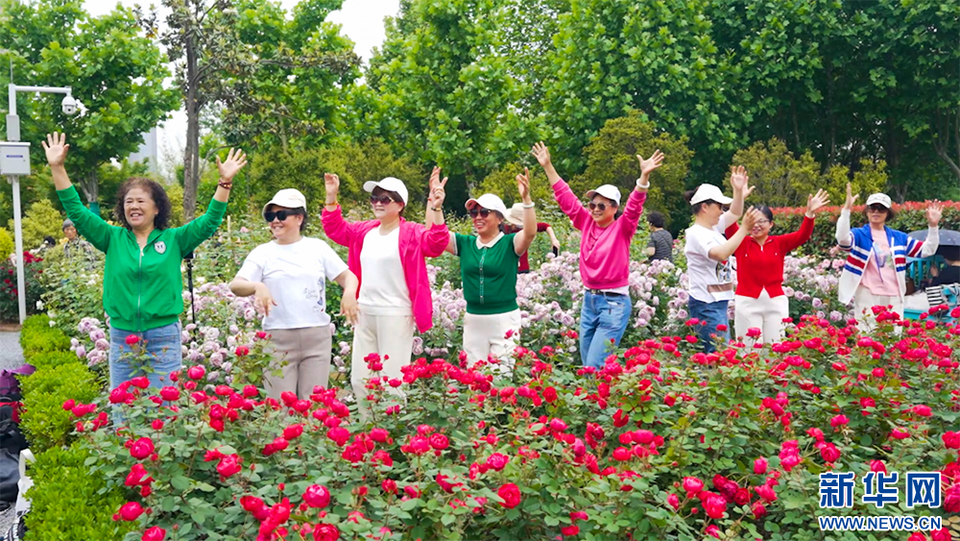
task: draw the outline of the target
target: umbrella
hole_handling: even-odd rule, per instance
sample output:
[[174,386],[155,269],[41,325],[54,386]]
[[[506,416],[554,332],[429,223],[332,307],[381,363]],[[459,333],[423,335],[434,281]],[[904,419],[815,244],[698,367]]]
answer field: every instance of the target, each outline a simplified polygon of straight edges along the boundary
[[[941,229],[939,232],[939,246],[937,253],[945,258],[953,260],[957,259],[960,252],[960,232],[955,230]],[[928,231],[927,228],[909,233],[910,237],[921,241],[926,240]]]

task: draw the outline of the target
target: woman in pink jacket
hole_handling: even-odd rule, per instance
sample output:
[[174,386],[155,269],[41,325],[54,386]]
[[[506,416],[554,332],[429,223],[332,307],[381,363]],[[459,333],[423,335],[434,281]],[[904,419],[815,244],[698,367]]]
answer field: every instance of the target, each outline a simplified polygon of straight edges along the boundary
[[[348,248],[348,267],[359,279],[358,298],[359,312],[352,348],[351,382],[361,415],[367,416],[367,381],[373,374],[368,363],[371,354],[378,354],[382,368],[376,375],[386,378],[381,385],[392,379],[403,379],[401,368],[411,362],[414,328],[424,333],[432,327],[432,299],[425,258],[441,256],[449,240],[449,231],[443,222],[428,227],[407,221],[400,215],[408,202],[408,192],[402,180],[391,177],[364,183],[364,190],[371,193],[370,202],[376,219],[352,223],[345,220],[337,200],[339,181],[338,175],[326,173],[324,177],[326,190],[326,203],[322,216],[322,225],[327,236],[333,241]],[[444,191],[431,189],[431,206],[438,207],[443,203]]]
[[586,193],[589,211],[553,168],[548,148],[540,141],[533,148],[532,153],[544,169],[553,188],[555,198],[563,211],[582,234],[580,248],[580,271],[585,290],[580,319],[580,352],[583,365],[600,369],[612,349],[618,345],[626,329],[632,310],[628,283],[631,240],[636,232],[649,184],[650,173],[661,165],[664,155],[657,149],[648,160],[639,156],[641,175],[627,200],[622,217],[615,216],[621,204],[621,194],[617,187],[607,184]]

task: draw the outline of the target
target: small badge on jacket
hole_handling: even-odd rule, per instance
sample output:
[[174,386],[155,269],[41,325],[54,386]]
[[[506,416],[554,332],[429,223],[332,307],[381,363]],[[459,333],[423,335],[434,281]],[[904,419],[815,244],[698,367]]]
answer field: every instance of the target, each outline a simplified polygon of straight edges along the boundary
[[160,254],[164,254],[166,250],[166,246],[164,241],[158,241],[154,243],[154,247],[157,253]]

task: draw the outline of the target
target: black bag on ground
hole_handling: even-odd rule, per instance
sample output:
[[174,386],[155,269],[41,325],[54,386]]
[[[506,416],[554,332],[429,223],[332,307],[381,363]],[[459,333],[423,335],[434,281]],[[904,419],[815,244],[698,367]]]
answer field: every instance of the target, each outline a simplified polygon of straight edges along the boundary
[[26,440],[13,418],[14,410],[11,405],[2,405],[0,409],[0,501],[12,504],[16,501],[18,492],[19,470],[19,456],[21,451],[27,447]]

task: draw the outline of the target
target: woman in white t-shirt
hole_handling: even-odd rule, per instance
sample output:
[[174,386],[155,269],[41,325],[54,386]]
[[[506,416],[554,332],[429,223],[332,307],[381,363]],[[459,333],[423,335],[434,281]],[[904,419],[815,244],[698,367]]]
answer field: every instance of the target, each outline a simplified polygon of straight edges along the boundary
[[[247,257],[230,286],[232,292],[239,296],[255,295],[256,307],[264,313],[263,329],[272,335],[267,351],[274,355],[275,364],[263,379],[269,397],[278,399],[285,390],[296,393],[299,399],[308,399],[316,386],[328,387],[332,345],[331,318],[326,312],[325,280],[335,281],[344,288],[340,309],[350,322],[356,322],[358,310],[356,296],[358,279],[331,247],[321,240],[303,236],[307,218],[305,197],[297,189],[282,189],[263,207],[263,214],[275,239],[256,247]],[[276,370],[282,370],[282,375],[274,375]]]
[[[752,190],[748,185],[748,178],[743,167],[733,169],[730,180],[734,191],[734,198],[725,197],[717,186],[709,184],[701,184],[697,190],[685,194],[691,206],[695,219],[693,225],[686,230],[686,242],[684,251],[687,258],[687,272],[689,283],[689,298],[688,305],[690,317],[699,320],[697,331],[705,353],[710,353],[716,350],[714,339],[718,338],[725,342],[729,340],[729,321],[727,311],[729,302],[734,296],[733,273],[728,260],[753,227],[760,214],[751,208],[744,220],[743,226],[728,240],[724,235],[724,231],[739,218],[743,211],[743,201]],[[731,205],[730,210],[724,213],[722,205]]]

